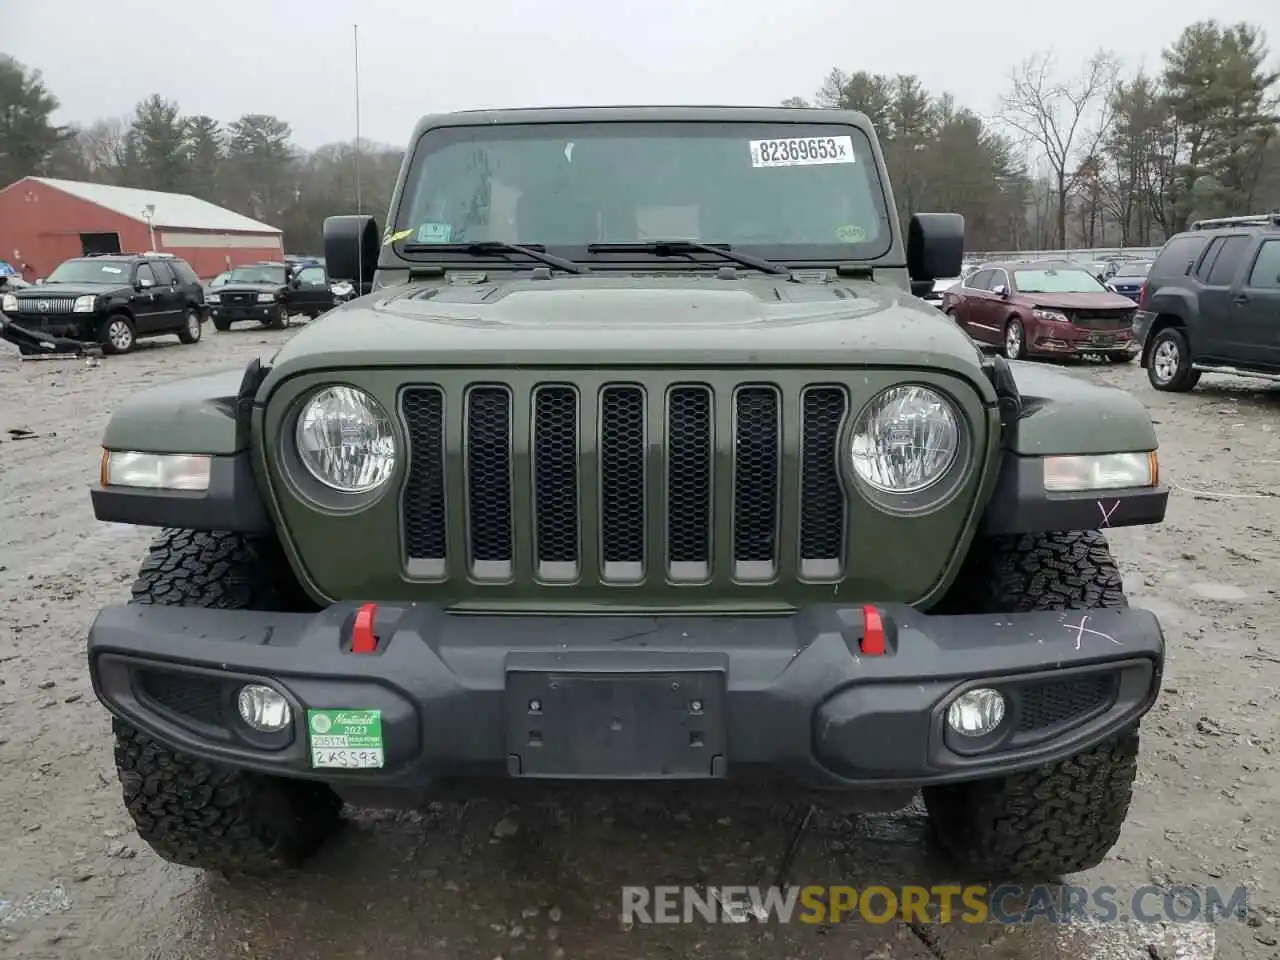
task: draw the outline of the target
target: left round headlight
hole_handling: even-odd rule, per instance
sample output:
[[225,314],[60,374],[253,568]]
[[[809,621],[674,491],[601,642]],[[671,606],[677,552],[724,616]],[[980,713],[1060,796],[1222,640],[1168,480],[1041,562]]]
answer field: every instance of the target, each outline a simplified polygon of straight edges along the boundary
[[858,478],[876,491],[889,494],[911,494],[923,491],[944,477],[954,462],[960,447],[960,421],[953,404],[939,392],[921,385],[900,385],[881,392],[866,405],[855,421],[851,439],[852,465]]
[[298,417],[296,429],[296,445],[301,462],[314,478],[331,489],[350,494],[368,493],[382,485],[390,478],[396,464],[396,440],[390,419],[377,401],[364,391],[348,386],[331,386],[320,391],[308,401]]

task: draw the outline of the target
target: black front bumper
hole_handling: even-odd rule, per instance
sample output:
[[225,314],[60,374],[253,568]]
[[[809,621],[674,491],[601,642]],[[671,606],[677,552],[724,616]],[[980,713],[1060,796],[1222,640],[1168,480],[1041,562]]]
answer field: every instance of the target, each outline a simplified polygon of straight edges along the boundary
[[0,338],[18,345],[29,343],[34,339],[62,338],[80,341],[95,340],[98,317],[92,314],[38,315],[20,314],[16,315],[0,315]]
[[222,304],[209,304],[208,308],[212,319],[231,322],[254,321],[261,323],[273,320],[279,316],[284,308],[283,304],[276,302],[226,305]]
[[[138,605],[106,607],[89,630],[88,655],[95,692],[114,714],[178,749],[239,767],[355,787],[419,788],[441,777],[480,775],[606,779],[714,778],[754,769],[814,786],[895,788],[992,776],[1067,757],[1137,722],[1158,696],[1164,640],[1157,619],[1146,611],[1108,609],[1004,615],[928,616],[900,606],[882,606],[884,654],[865,653],[863,608],[819,605],[787,616],[686,617],[465,615],[429,605],[387,605],[376,608],[374,653],[350,652],[358,605],[344,602],[312,615]],[[385,759],[378,769],[313,769],[306,710],[380,711]],[[999,730],[984,739],[962,738],[945,724],[952,697],[977,685],[1005,692],[1009,709]],[[257,681],[274,686],[292,703],[293,724],[278,735],[257,734],[240,722],[235,700],[241,684]]]

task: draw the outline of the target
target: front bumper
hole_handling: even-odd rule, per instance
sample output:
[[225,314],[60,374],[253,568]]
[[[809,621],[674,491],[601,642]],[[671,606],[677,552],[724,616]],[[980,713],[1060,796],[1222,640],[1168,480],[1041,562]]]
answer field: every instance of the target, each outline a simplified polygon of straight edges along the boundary
[[1028,352],[1034,354],[1066,356],[1105,355],[1130,355],[1138,352],[1141,346],[1128,329],[1085,335],[1073,332],[1064,336],[1052,331],[1045,332],[1028,344]]
[[[779,616],[522,616],[454,614],[434,605],[379,605],[373,623],[374,653],[351,652],[359,604],[340,603],[312,615],[140,605],[118,605],[101,610],[89,633],[88,656],[95,693],[114,714],[173,747],[218,763],[359,788],[420,788],[439,778],[490,774],[565,779],[701,779],[757,771],[819,787],[907,787],[999,775],[1067,757],[1138,721],[1158,696],[1164,640],[1157,619],[1147,611],[1107,609],[1003,615],[929,616],[901,606],[880,606],[885,652],[873,656],[863,646],[876,630],[859,607],[822,605]],[[381,711],[383,765],[375,769],[313,769],[306,710]],[[1001,728],[984,739],[965,739],[946,728],[946,706],[959,691],[979,685],[1001,688],[1010,704]],[[267,683],[282,691],[293,707],[293,725],[276,735],[257,734],[239,721],[235,696],[245,682]]]
[[232,305],[218,304],[207,304],[211,318],[233,322],[246,321],[266,322],[274,319],[280,315],[284,308],[283,304],[276,302],[268,303],[236,304]]
[[83,341],[95,340],[97,317],[92,314],[63,314],[47,316],[25,314],[13,315],[0,314],[0,338],[18,345],[30,342],[33,336],[38,339],[49,338],[62,338]]

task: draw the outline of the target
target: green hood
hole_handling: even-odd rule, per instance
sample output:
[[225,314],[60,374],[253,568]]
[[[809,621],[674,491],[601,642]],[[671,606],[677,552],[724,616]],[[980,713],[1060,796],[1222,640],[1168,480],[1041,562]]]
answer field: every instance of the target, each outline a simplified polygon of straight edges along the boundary
[[794,365],[926,368],[955,373],[983,387],[979,352],[967,335],[935,308],[892,286],[863,281],[843,284],[793,283],[768,279],[725,280],[707,277],[575,277],[549,280],[524,279],[466,285],[408,285],[380,291],[332,311],[294,337],[273,359],[272,381],[308,370],[364,366],[503,365],[661,366],[666,365]]

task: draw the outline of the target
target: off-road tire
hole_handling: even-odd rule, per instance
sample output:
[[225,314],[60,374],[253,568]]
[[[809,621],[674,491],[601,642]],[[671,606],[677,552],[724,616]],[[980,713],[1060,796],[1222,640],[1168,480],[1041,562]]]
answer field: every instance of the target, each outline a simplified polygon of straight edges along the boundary
[[287,328],[289,323],[289,315],[285,307],[281,306],[272,312],[271,316],[260,321],[262,326],[277,330],[282,330]]
[[[1154,389],[1166,392],[1189,392],[1199,383],[1201,372],[1192,368],[1192,357],[1190,347],[1184,331],[1177,327],[1169,326],[1161,329],[1152,337],[1147,359],[1148,380]],[[1167,342],[1176,353],[1176,369],[1172,376],[1164,380],[1157,372],[1157,354]]]
[[[262,874],[300,864],[340,827],[342,802],[327,785],[309,781],[278,778],[214,764],[168,747],[120,720],[114,720],[115,759],[126,807],[140,835],[165,861],[230,874]],[[134,603],[230,609],[305,610],[314,608],[293,579],[278,544],[273,539],[253,539],[236,534],[165,530],[153,543],[132,589]]]
[[[1139,739],[1136,726],[1071,757],[1009,776],[924,788],[923,796],[936,842],[960,868],[985,879],[1049,880],[1097,866],[1117,841],[1131,801]],[[978,539],[973,545],[958,580],[940,606],[940,613],[990,613],[1128,607],[1121,578],[1104,536],[1099,531],[1076,531]]]
[[232,323],[229,319],[221,318],[214,318],[212,321],[214,328],[219,332],[227,332],[231,327]]

